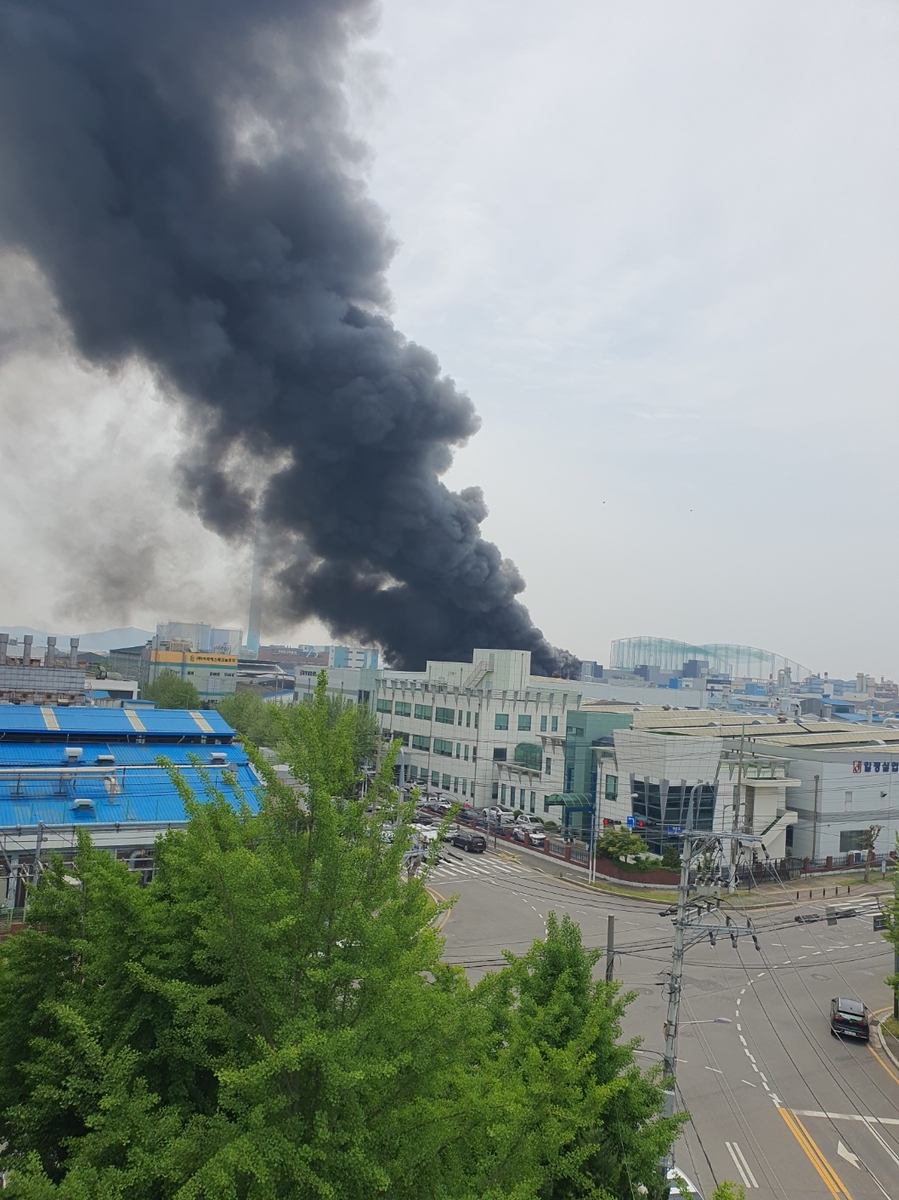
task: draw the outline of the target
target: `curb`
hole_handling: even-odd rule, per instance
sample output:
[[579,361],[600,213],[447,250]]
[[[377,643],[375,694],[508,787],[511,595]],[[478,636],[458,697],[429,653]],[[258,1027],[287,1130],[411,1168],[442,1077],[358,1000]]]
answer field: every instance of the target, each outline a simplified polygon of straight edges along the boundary
[[899,1059],[889,1047],[884,1036],[880,1020],[875,1027],[878,1041],[881,1049],[894,1066],[899,1070]]

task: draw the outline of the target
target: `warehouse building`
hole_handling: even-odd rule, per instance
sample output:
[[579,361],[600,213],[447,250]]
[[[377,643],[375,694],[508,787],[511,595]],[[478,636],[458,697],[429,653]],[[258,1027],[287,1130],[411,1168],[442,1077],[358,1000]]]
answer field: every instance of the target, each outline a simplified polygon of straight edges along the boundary
[[232,775],[245,802],[255,811],[259,782],[232,728],[214,711],[0,705],[0,906],[19,909],[24,901],[25,883],[33,877],[37,854],[44,863],[53,850],[71,856],[79,830],[88,830],[95,844],[128,861],[136,869],[151,870],[153,845],[160,833],[183,826],[187,819],[183,802],[168,770],[157,763],[160,756],[166,757],[200,800],[205,794],[202,769],[235,807],[239,800],[225,779]]

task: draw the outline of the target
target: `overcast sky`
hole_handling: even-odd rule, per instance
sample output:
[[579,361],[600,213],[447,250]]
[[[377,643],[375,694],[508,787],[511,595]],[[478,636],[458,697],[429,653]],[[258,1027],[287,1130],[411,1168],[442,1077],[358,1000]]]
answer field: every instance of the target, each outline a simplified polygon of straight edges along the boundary
[[[357,127],[371,145],[370,190],[389,215],[399,246],[391,276],[399,328],[431,348],[477,405],[484,427],[451,468],[452,486],[483,485],[490,511],[485,530],[529,581],[524,599],[551,641],[607,663],[610,639],[640,634],[759,645],[831,674],[899,674],[894,618],[899,562],[896,538],[897,383],[899,6],[877,2],[573,2],[384,0],[380,28],[351,63]],[[0,438],[0,498],[5,514],[2,622],[76,629],[177,618],[244,621],[246,563],[175,508],[166,470],[178,440],[177,415],[155,397],[150,377],[137,368],[114,380],[72,363],[65,334],[27,264],[6,262],[0,281],[6,356],[0,387],[16,400],[17,420]],[[133,521],[135,562],[151,555],[158,568],[136,604],[101,583],[122,568],[101,554],[108,521]]]

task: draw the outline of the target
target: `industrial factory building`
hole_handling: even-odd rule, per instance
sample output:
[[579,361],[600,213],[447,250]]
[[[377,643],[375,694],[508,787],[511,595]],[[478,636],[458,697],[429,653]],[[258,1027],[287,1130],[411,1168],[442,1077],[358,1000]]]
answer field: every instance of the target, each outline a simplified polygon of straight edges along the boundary
[[206,703],[214,703],[235,692],[238,669],[238,658],[236,654],[196,651],[190,643],[177,638],[166,642],[154,637],[144,645],[111,649],[109,656],[110,671],[137,680],[142,688],[154,683],[163,672],[173,672],[178,678],[194,684],[201,700]]
[[385,745],[396,738],[401,742],[405,777],[425,790],[435,790],[481,807],[493,801],[531,813],[548,814],[547,797],[561,791],[567,713],[579,706],[581,694],[563,681],[530,676],[529,651],[474,649],[472,662],[428,662],[424,673],[383,672],[377,682],[375,705]]
[[168,771],[156,762],[160,756],[166,757],[200,800],[205,795],[200,769],[206,772],[232,805],[239,799],[222,778],[226,772],[235,777],[243,800],[256,810],[258,781],[231,727],[214,711],[110,709],[82,707],[0,706],[0,906],[22,908],[26,882],[33,877],[36,854],[45,862],[53,850],[71,856],[79,830],[88,830],[95,844],[128,861],[134,869],[151,870],[154,840],[167,830],[182,827],[187,820],[184,804]]

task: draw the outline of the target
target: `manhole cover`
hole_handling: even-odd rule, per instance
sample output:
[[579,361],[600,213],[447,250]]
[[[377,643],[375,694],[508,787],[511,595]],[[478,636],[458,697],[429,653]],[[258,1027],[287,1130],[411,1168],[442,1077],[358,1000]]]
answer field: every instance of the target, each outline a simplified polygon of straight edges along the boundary
[[825,974],[812,972],[811,978],[821,981],[829,981],[830,976]]

